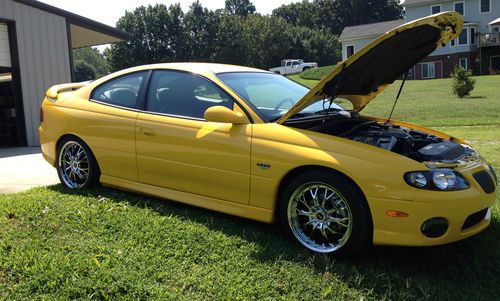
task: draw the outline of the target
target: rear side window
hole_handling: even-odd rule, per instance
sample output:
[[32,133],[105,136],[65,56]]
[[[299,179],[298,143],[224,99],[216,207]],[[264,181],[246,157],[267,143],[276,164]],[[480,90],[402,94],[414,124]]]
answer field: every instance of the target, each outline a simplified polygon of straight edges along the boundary
[[200,119],[204,119],[204,114],[207,109],[214,106],[222,106],[233,109],[233,99],[225,92],[213,83],[203,78],[188,73],[172,71],[161,70],[159,71],[154,71],[150,80],[147,96],[146,110],[152,112]]
[[111,80],[101,85],[94,89],[91,95],[91,99],[101,102],[113,105],[130,108],[137,108],[138,103],[139,91],[143,81],[147,74],[147,71],[143,71],[130,74]]

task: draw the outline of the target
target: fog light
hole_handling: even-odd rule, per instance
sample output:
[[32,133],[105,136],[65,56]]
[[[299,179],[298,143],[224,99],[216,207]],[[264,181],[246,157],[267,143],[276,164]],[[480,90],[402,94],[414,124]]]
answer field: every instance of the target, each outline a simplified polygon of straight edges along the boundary
[[439,217],[435,218],[432,218],[424,222],[421,227],[421,231],[424,236],[431,238],[437,238],[445,234],[448,228],[448,222],[445,218]]

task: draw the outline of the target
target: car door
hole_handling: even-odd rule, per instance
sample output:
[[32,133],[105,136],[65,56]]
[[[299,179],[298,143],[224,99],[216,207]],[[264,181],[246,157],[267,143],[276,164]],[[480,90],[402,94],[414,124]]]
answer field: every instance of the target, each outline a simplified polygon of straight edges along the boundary
[[285,73],[287,74],[291,72],[292,72],[292,62],[290,61],[286,61],[285,69]]
[[137,169],[135,157],[135,124],[138,113],[138,109],[142,107],[143,98],[141,94],[149,71],[139,71],[114,78],[96,87],[90,95],[90,99],[84,111],[78,111],[77,121],[77,132],[91,148],[99,163],[101,174],[113,177],[137,181]]
[[137,158],[139,181],[147,184],[233,202],[247,204],[249,197],[251,124],[238,125],[208,122],[203,119],[205,110],[213,106],[223,106],[233,109],[235,105],[233,99],[225,92],[211,81],[190,73],[168,70],[157,70],[152,73],[149,84],[145,111],[140,113],[137,120],[136,135]]

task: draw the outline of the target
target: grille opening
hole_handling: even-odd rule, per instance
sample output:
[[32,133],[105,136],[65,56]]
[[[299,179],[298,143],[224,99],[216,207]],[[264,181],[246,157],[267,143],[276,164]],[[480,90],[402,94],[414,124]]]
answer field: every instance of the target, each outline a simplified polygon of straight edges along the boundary
[[474,178],[484,191],[485,193],[489,194],[494,192],[495,190],[495,185],[491,177],[487,171],[483,170],[483,171],[478,172],[473,175]]
[[465,221],[462,227],[462,230],[464,230],[474,226],[481,222],[486,216],[488,209],[489,208],[486,208],[478,212],[471,214]]

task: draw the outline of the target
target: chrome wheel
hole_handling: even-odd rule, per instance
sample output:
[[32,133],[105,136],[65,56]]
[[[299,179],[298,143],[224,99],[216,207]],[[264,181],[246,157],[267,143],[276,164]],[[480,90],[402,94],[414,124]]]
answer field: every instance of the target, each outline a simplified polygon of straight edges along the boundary
[[351,210],[348,203],[341,193],[333,187],[327,184],[318,182],[316,183],[307,183],[297,188],[293,193],[288,203],[287,217],[289,225],[294,235],[302,245],[313,251],[323,253],[328,253],[333,252],[341,248],[348,240],[352,231],[353,220]]
[[89,180],[89,157],[84,147],[77,142],[73,141],[67,141],[61,148],[59,152],[58,165],[60,177],[66,186],[70,188],[81,188],[85,187]]

